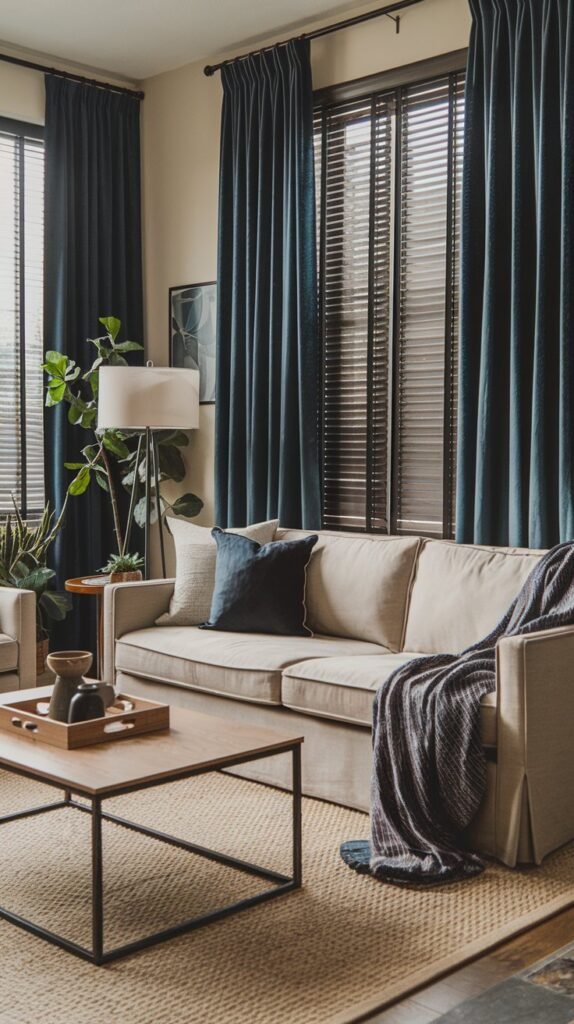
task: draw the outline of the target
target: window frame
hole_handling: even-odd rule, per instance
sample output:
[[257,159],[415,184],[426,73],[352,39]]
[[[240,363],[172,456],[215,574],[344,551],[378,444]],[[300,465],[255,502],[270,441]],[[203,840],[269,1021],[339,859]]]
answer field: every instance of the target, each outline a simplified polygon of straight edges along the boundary
[[[22,478],[18,508],[23,519],[30,518],[34,520],[43,510],[28,508],[27,496],[28,488],[26,429],[27,423],[26,379],[26,326],[25,271],[26,252],[25,235],[25,191],[24,187],[25,147],[26,140],[31,140],[45,144],[45,130],[43,125],[11,118],[0,116],[0,134],[14,136],[18,141],[18,177],[19,201],[18,218],[19,222],[18,295],[19,300],[18,313],[18,338],[20,391],[19,414],[20,456],[22,466]],[[0,509],[0,515],[7,514]]]
[[[424,60],[314,91],[314,115],[353,101],[371,100],[374,108],[380,95],[395,93],[396,121],[393,158],[395,179],[401,174],[401,90],[465,72],[468,50],[464,48]],[[454,449],[452,428],[452,401],[450,395],[453,352],[452,321],[453,287],[452,248],[447,245],[445,275],[445,369],[442,538],[453,537],[454,477]],[[394,265],[401,248],[401,213],[400,190],[396,191],[393,202],[393,260],[390,301],[392,312],[391,330],[389,336],[389,418],[392,434],[388,452],[391,476],[390,496],[397,496],[398,447],[399,431],[396,427],[396,400],[399,384],[398,358],[400,327],[400,276]],[[325,158],[327,135],[327,118],[323,116],[321,128],[320,202],[318,206],[318,318],[322,357],[319,383],[321,448],[323,454],[325,430],[324,401],[325,288],[326,240],[327,162]],[[396,509],[391,506],[388,510],[386,528],[374,526],[369,522],[371,511],[369,495],[373,491],[371,444],[368,440],[365,454],[367,465],[365,526],[347,526],[337,525],[336,529],[353,533],[377,533],[390,536],[397,533]],[[447,238],[452,236],[452,215],[454,180],[454,146],[449,145],[447,191]],[[372,372],[373,359],[371,337],[372,332],[369,327],[369,376]],[[453,116],[452,94],[449,110],[449,133]],[[420,535],[436,538],[437,534],[420,531]],[[322,494],[322,518],[324,514],[324,494]],[[370,226],[373,231],[373,217],[370,213]],[[454,84],[450,81],[449,88],[452,93]]]

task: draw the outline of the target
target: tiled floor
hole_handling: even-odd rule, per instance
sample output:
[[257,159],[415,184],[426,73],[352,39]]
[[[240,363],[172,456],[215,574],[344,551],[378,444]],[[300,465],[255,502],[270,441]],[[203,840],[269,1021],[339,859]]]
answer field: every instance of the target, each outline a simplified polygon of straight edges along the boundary
[[574,943],[476,997],[463,1003],[436,1019],[443,1024],[574,1024]]

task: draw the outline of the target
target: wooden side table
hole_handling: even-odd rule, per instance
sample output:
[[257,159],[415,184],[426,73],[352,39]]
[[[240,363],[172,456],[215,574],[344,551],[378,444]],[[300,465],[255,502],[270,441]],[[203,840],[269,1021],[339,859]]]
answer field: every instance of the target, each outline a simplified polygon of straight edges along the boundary
[[74,594],[85,595],[96,597],[97,603],[97,646],[95,672],[96,678],[100,679],[103,665],[103,638],[102,597],[105,587],[111,579],[108,575],[99,574],[91,576],[72,578],[65,581],[65,590]]

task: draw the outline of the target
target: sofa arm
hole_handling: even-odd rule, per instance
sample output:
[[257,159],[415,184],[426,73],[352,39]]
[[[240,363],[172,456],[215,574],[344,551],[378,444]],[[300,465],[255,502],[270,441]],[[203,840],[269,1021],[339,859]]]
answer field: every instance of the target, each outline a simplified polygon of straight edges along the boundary
[[171,597],[173,593],[175,579],[111,584],[104,587],[103,600],[103,642],[104,652],[102,677],[107,682],[115,683],[115,642],[123,635],[134,630],[147,628],[153,626],[157,617],[168,610]]
[[534,860],[539,864],[547,853],[574,838],[574,745],[572,741],[574,717],[574,627],[568,626],[520,636],[503,638],[497,643],[497,755],[496,836],[497,855],[508,864],[516,864],[521,817],[528,814]]
[[18,642],[18,673],[20,690],[36,686],[36,596],[33,591],[27,590],[7,588],[1,587],[0,592],[0,632],[4,633]]

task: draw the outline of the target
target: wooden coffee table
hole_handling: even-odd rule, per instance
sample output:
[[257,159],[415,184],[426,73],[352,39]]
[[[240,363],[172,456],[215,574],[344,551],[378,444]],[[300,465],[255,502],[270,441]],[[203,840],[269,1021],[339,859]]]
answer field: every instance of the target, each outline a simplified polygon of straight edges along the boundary
[[[75,750],[64,750],[36,742],[32,736],[13,735],[0,730],[0,768],[63,790],[63,798],[52,803],[0,817],[1,824],[63,808],[70,808],[91,816],[92,878],[92,948],[88,949],[1,907],[0,917],[88,961],[100,965],[174,937],[238,911],[299,888],[302,883],[301,817],[301,736],[286,735],[270,730],[237,724],[213,716],[171,707],[171,730],[111,742]],[[104,799],[226,768],[281,753],[292,753],[292,876],[287,876],[144,826],[102,810]],[[102,821],[109,821],[273,883],[273,887],[249,897],[110,950],[105,950],[104,931]],[[16,699],[45,699],[51,694],[51,686],[1,695],[0,701],[4,704]],[[77,801],[75,795],[87,799],[88,803]]]

